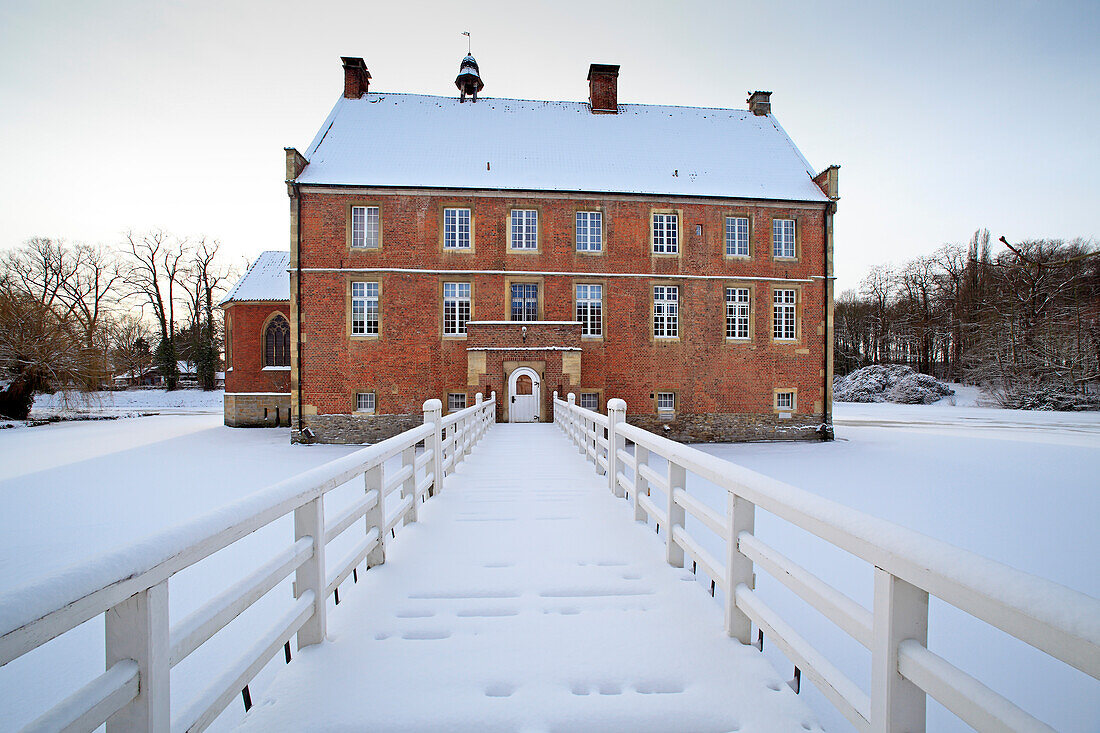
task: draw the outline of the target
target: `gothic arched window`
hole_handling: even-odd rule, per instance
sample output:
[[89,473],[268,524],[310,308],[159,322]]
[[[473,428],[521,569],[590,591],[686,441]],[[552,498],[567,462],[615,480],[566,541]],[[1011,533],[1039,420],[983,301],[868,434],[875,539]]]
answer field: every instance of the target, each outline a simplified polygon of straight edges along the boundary
[[277,366],[290,366],[290,329],[288,321],[281,315],[276,315],[267,325],[264,338],[264,367]]

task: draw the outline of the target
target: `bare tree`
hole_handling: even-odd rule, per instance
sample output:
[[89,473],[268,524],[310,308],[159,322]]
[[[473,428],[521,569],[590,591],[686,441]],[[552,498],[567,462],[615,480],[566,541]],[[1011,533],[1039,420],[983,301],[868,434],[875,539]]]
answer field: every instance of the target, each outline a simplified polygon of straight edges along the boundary
[[129,266],[123,280],[127,288],[126,296],[137,298],[142,307],[150,307],[160,329],[160,341],[157,346],[156,359],[168,390],[175,389],[178,381],[177,350],[175,342],[176,328],[175,308],[177,299],[183,295],[183,284],[191,254],[191,246],[186,238],[176,238],[161,230],[155,230],[139,236],[130,231],[126,235],[126,244],[129,254]]
[[128,313],[109,321],[108,329],[111,346],[111,358],[115,369],[139,377],[152,364],[151,340],[152,332],[146,320],[135,314]]
[[79,346],[79,337],[67,320],[59,316],[55,310],[19,288],[12,287],[9,280],[0,279],[0,415],[23,420],[29,415],[35,393],[49,390],[58,385],[83,384],[88,381],[89,367]]

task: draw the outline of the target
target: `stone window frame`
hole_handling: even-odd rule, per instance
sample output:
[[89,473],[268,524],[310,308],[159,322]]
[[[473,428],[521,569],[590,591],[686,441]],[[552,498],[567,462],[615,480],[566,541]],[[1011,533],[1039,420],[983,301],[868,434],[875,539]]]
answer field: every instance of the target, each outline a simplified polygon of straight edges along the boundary
[[[724,260],[751,261],[755,256],[754,238],[755,234],[755,218],[752,212],[746,209],[729,209],[722,214],[722,240],[721,245]],[[726,235],[729,218],[747,218],[748,255],[729,254]]]
[[[654,413],[659,416],[670,416],[674,417],[680,409],[680,396],[677,390],[673,389],[656,389],[653,394],[653,405]],[[673,406],[671,410],[661,408],[660,403],[661,395],[672,394]]]
[[607,297],[608,289],[606,279],[588,278],[573,279],[571,286],[573,306],[571,314],[576,321],[577,302],[577,285],[597,285],[601,287],[601,298],[600,335],[583,335],[583,323],[581,339],[584,341],[604,341],[607,329]]
[[[443,402],[446,407],[444,414],[450,414],[465,409],[469,406],[469,398],[465,388],[453,388],[448,391]],[[463,406],[454,408],[451,407],[451,398],[461,395]]]
[[[354,200],[346,203],[345,210],[346,248],[349,253],[378,252],[383,251],[383,232],[384,208],[380,200]],[[378,241],[377,246],[353,246],[352,239],[352,213],[354,207],[372,207],[378,209]]]
[[[796,387],[777,387],[773,389],[773,403],[772,405],[774,414],[787,413],[793,415],[797,413],[798,405],[797,395],[798,391]],[[779,406],[779,394],[791,394],[791,406],[788,408]]]
[[[444,202],[438,205],[438,245],[440,253],[455,254],[472,254],[476,252],[476,208],[468,202]],[[446,246],[445,217],[447,209],[464,209],[470,212],[470,244],[467,248]]]
[[[345,292],[346,334],[350,341],[370,341],[379,340],[382,335],[384,323],[383,305],[384,289],[381,275],[369,275],[357,274],[350,274],[346,277]],[[378,334],[352,334],[352,286],[353,282],[374,282],[378,284]]]
[[[277,316],[281,316],[287,323],[289,328],[291,323],[289,317],[278,308],[267,315],[261,327],[259,335],[260,351],[260,362],[262,371],[288,371],[292,368],[290,364],[284,365],[269,365],[265,362],[267,357],[266,350],[266,336],[267,330],[270,324]],[[293,353],[292,334],[292,329],[288,336],[288,357],[292,357]]]
[[[583,396],[595,396],[596,400],[596,408],[592,411],[599,412],[603,412],[602,406],[604,405],[604,391],[602,388],[598,389],[593,389],[586,388],[577,390],[577,405],[583,407],[582,400],[581,402]],[[594,409],[592,408],[584,408],[587,409]]]
[[[801,284],[786,283],[780,284],[773,283],[770,287],[769,307],[770,311],[770,339],[772,343],[783,345],[801,345],[803,340],[803,293]],[[775,338],[775,292],[780,290],[791,290],[795,291],[794,316],[795,338]]]
[[445,297],[445,285],[453,283],[468,284],[470,288],[470,316],[467,322],[476,320],[475,298],[476,288],[473,276],[467,275],[460,275],[455,277],[449,276],[440,276],[438,281],[439,303],[439,330],[440,338],[444,340],[466,340],[469,331],[457,334],[448,334],[445,330],[446,320]]
[[[683,225],[684,218],[682,209],[674,208],[650,208],[648,222],[648,231],[649,251],[651,258],[681,258],[684,248]],[[677,248],[675,252],[656,252],[655,247],[654,227],[656,215],[676,215],[676,244]]]
[[[790,215],[778,216],[773,215],[770,219],[769,234],[769,254],[772,261],[786,263],[796,263],[801,261],[802,256],[803,216],[800,214],[788,214]],[[774,225],[775,221],[794,221],[794,235],[795,257],[784,257],[775,255]]]
[[[683,326],[685,322],[683,307],[683,299],[684,290],[683,283],[675,280],[655,279],[648,281],[650,300],[648,331],[650,341],[654,343],[677,343],[683,339]],[[677,332],[675,336],[659,336],[655,334],[656,316],[656,294],[654,289],[659,286],[677,288],[677,319],[676,324]]]
[[749,334],[747,338],[736,338],[728,336],[728,304],[723,311],[722,332],[725,343],[732,346],[739,345],[754,345],[756,333],[756,308],[758,303],[756,289],[756,283],[752,281],[743,281],[731,279],[722,283],[722,300],[724,304],[728,303],[726,290],[733,288],[749,290]]
[[504,298],[504,310],[505,316],[504,320],[511,322],[523,323],[520,321],[513,321],[511,303],[512,300],[511,291],[513,284],[536,284],[538,288],[537,292],[538,312],[536,321],[542,321],[545,317],[545,278],[541,277],[519,276],[505,277]]
[[[507,240],[506,254],[542,254],[543,245],[543,205],[530,205],[522,206],[516,205],[508,207],[508,213],[505,219],[505,232]],[[517,248],[513,246],[512,231],[512,219],[514,211],[535,211],[535,248]]]
[[[358,415],[378,415],[377,391],[370,388],[356,388],[352,394],[352,402],[353,404],[352,413]],[[359,395],[368,395],[372,396],[373,406],[370,410],[359,408]]]
[[[607,249],[607,213],[602,206],[591,206],[575,209],[573,213],[573,248],[575,253],[579,255],[596,257],[603,256]],[[599,214],[601,223],[600,230],[600,250],[590,250],[592,249],[583,250],[579,249],[578,244],[577,215],[582,214]]]

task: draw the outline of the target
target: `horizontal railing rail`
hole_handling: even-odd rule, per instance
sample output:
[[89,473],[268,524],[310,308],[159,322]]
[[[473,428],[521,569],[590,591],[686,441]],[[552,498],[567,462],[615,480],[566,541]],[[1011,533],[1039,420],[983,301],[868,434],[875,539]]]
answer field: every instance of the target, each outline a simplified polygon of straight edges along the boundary
[[[928,695],[964,721],[979,730],[1048,731],[1052,729],[927,648],[928,599],[932,595],[1096,678],[1100,678],[1100,600],[818,496],[627,423],[625,401],[609,399],[607,416],[579,407],[571,393],[565,401],[554,395],[554,421],[603,474],[616,496],[631,499],[636,521],[654,520],[664,529],[667,562],[681,568],[688,556],[724,593],[726,632],[745,644],[752,643],[752,626],[771,639],[796,667],[796,679],[804,672],[827,699],[860,731],[924,731]],[[867,609],[753,534],[757,507],[854,555],[874,567],[873,608]],[[871,652],[871,691],[866,693],[805,639],[755,592],[755,571],[764,570]],[[721,514],[687,491],[688,472],[728,492],[725,512]],[[714,558],[684,525],[688,516],[718,536],[724,544],[723,558]],[[666,460],[663,474],[648,465],[651,454]],[[658,506],[649,489],[656,488],[667,499]],[[632,457],[626,449],[627,439],[635,445]]]
[[[298,649],[323,641],[327,630],[326,601],[332,595],[339,604],[339,585],[365,563],[368,568],[384,563],[386,542],[398,524],[416,522],[419,504],[443,489],[445,458],[462,460],[495,421],[495,392],[485,401],[479,393],[474,406],[443,417],[439,399],[424,402],[424,424],[288,479],[184,525],[0,597],[0,665],[4,665],[98,615],[105,616],[106,671],[27,725],[26,731],[92,731],[105,723],[108,731],[201,731],[208,726],[282,648],[290,662],[290,640],[296,636]],[[183,710],[175,713],[170,702],[170,670],[289,577],[293,577],[294,601],[256,641]],[[288,515],[293,515],[295,539],[248,575],[172,625],[169,618],[168,593],[171,576]],[[361,475],[365,494],[326,522],[324,495]],[[362,520],[365,534],[342,559],[330,566],[326,563],[326,546]],[[400,490],[400,500],[392,513],[386,515],[386,498]],[[385,462],[400,455],[401,467],[387,476]],[[416,448],[422,441],[425,447],[418,458]]]

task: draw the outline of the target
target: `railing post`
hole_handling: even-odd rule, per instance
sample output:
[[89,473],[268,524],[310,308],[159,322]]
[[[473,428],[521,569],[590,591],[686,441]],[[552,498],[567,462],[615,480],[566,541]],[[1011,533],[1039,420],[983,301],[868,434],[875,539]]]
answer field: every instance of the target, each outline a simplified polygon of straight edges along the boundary
[[667,479],[668,489],[667,496],[666,559],[669,564],[678,567],[684,567],[684,549],[674,540],[674,531],[676,527],[683,527],[685,520],[685,510],[673,499],[676,491],[685,489],[686,477],[686,469],[674,463],[670,456],[668,460]]
[[576,397],[575,393],[570,392],[567,397],[570,413],[573,419],[573,439],[580,452],[587,459],[587,438],[585,434],[586,431],[583,418],[579,412],[576,405]]
[[623,490],[618,481],[619,465],[618,451],[625,448],[625,439],[618,434],[618,425],[625,421],[626,403],[622,399],[614,398],[607,402],[608,424],[608,465],[609,487],[615,496],[621,498],[624,494]]
[[[607,469],[600,467],[599,459],[601,450],[599,438],[604,436],[600,436],[599,433],[603,432],[603,429],[595,419],[591,419],[592,435],[591,439],[592,453],[592,461],[597,475],[604,475]],[[610,447],[610,437],[609,434],[606,438]]]
[[402,469],[408,466],[411,470],[409,477],[402,482],[401,496],[403,498],[411,496],[413,500],[410,508],[406,513],[403,519],[403,526],[418,521],[418,507],[419,503],[416,496],[416,486],[417,482],[415,472],[415,445],[412,445],[402,450]]
[[364,484],[365,492],[378,491],[378,500],[374,506],[365,513],[365,529],[368,534],[372,528],[377,528],[378,538],[377,546],[367,555],[366,564],[367,569],[384,563],[386,538],[384,532],[386,513],[382,494],[384,466],[380,464],[364,472]]
[[483,396],[480,392],[475,395],[475,404],[477,409],[475,413],[475,432],[474,439],[475,443],[479,441],[485,429],[484,412],[483,408],[484,400]]
[[492,403],[492,407],[487,417],[488,424],[491,426],[496,423],[496,412],[497,408],[496,395],[496,391],[490,391],[490,400]]
[[754,533],[755,513],[755,505],[730,491],[727,495],[727,510],[730,526],[730,533],[727,538],[726,574],[725,625],[726,633],[731,637],[737,638],[743,644],[751,644],[751,621],[736,605],[736,587],[742,583],[752,590],[755,586],[753,562],[739,551],[739,533],[746,532],[750,534]]
[[163,581],[157,585],[130,597],[108,610],[105,615],[106,668],[110,669],[116,662],[131,659],[137,662],[139,671],[139,689],[137,697],[107,720],[107,733],[138,730],[152,733],[167,732],[170,728],[170,684],[168,582]]
[[558,393],[555,389],[552,394],[552,422],[560,428],[560,419],[557,407]]
[[926,726],[926,694],[913,683],[902,677],[898,670],[898,646],[903,640],[914,639],[923,645],[927,645],[928,593],[876,567],[874,586],[871,699],[871,730],[877,733],[922,733]]
[[649,450],[638,443],[635,443],[635,452],[634,456],[635,460],[634,483],[635,490],[632,498],[634,510],[634,517],[635,521],[646,521],[647,517],[646,511],[639,503],[639,496],[644,495],[649,497],[649,490],[648,481],[642,474],[639,467],[643,465],[648,465]]
[[323,499],[321,495],[294,510],[295,536],[296,540],[306,537],[312,537],[313,555],[297,569],[294,587],[295,598],[300,598],[308,591],[314,591],[314,613],[297,632],[298,648],[323,642],[327,632],[326,611],[327,598],[325,592],[327,584],[325,561],[325,545]]
[[433,481],[429,489],[429,496],[434,496],[439,493],[443,482],[442,432],[441,428],[442,414],[442,402],[437,399],[430,399],[423,402],[424,423],[434,425],[432,436],[425,440],[425,448],[432,450],[432,458],[428,466],[433,474]]

